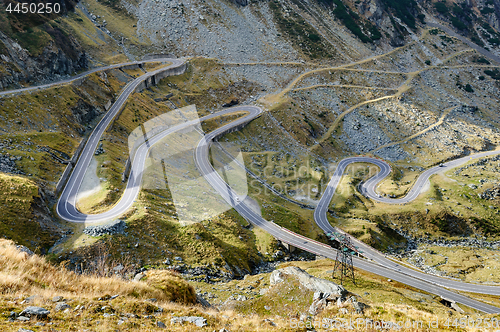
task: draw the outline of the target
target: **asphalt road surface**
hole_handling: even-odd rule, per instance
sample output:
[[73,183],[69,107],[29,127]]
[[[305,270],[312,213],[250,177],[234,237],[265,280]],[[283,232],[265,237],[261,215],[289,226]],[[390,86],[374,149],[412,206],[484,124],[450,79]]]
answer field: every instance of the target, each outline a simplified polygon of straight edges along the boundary
[[[135,150],[129,178],[123,196],[116,205],[104,213],[92,215],[83,214],[76,209],[76,196],[88,166],[103,133],[131,94],[140,83],[149,77],[168,68],[162,68],[144,75],[129,83],[107,113],[92,132],[58,201],[56,209],[61,218],[73,222],[93,222],[110,220],[119,217],[131,207],[139,192],[145,162],[150,147],[171,133],[196,125],[201,121],[226,114],[244,111],[248,114],[206,135],[199,143],[195,151],[195,161],[202,175],[237,212],[254,225],[262,228],[278,239],[295,247],[332,259],[336,259],[336,250],[327,245],[310,239],[290,231],[262,218],[250,209],[246,204],[243,197],[239,197],[218,174],[211,165],[208,157],[209,147],[213,139],[219,135],[259,116],[262,112],[260,108],[255,106],[241,106],[227,109],[196,120],[188,121],[159,132],[142,144]],[[500,308],[489,305],[450,291],[444,287],[478,293],[500,295],[500,287],[471,284],[430,275],[407,268],[385,258],[383,254],[364,244],[358,243],[365,256],[375,262],[354,256],[353,262],[356,267],[463,304],[487,313],[499,313]],[[381,160],[367,157],[355,157],[342,160],[327,187],[314,214],[316,222],[327,232],[334,230],[326,218],[327,208],[347,165],[354,162],[369,162],[377,165],[382,169],[379,173],[362,185],[363,194],[375,200],[388,203],[405,203],[415,199],[430,176],[442,170],[442,168],[431,168],[421,175],[408,195],[403,198],[395,200],[379,197],[375,192],[376,185],[391,172],[389,165]],[[0,95],[29,91],[72,81],[93,72],[125,65],[120,64],[96,69],[65,81],[40,86],[1,92]],[[446,163],[443,167],[450,168],[466,162],[472,158],[478,158],[500,152],[486,152],[475,156],[462,158]],[[182,65],[184,61],[176,59],[155,59],[146,62],[171,61],[170,68]]]
[[427,170],[420,175],[412,188],[404,198],[394,199],[382,197],[375,192],[377,185],[391,173],[391,167],[384,161],[379,159],[368,157],[354,157],[346,158],[340,161],[327,187],[322,196],[314,213],[314,219],[318,226],[326,233],[336,232],[348,235],[353,243],[358,246],[363,256],[376,262],[381,265],[394,271],[400,272],[441,286],[463,291],[494,295],[500,295],[500,287],[465,283],[454,279],[441,277],[416,271],[386,258],[384,254],[351,236],[338,228],[331,226],[327,218],[328,207],[333,196],[348,165],[354,163],[371,163],[376,165],[381,169],[378,173],[361,185],[361,192],[370,199],[385,203],[394,204],[405,204],[410,202],[417,198],[420,193],[424,190],[429,179],[433,175],[456,167],[468,162],[468,161],[490,156],[500,154],[500,150],[479,153],[444,163],[440,166],[433,167]]
[[[138,193],[140,184],[141,176],[144,165],[133,164],[127,185],[123,195],[119,202],[110,210],[102,214],[90,215],[83,214],[76,209],[76,198],[87,169],[98,145],[101,137],[109,125],[121,109],[128,98],[135,90],[137,86],[150,77],[165,70],[183,65],[185,61],[177,59],[162,59],[171,63],[170,65],[147,73],[132,81],[127,84],[118,98],[101,120],[91,134],[65,186],[57,203],[56,210],[59,216],[66,220],[74,222],[82,222],[103,221],[115,218],[127,211],[133,203]],[[134,159],[141,158],[146,156],[145,147],[141,149],[136,149],[136,154]]]
[[10,90],[0,91],[0,96],[2,96],[19,93],[24,93],[26,92],[40,90],[48,88],[59,85],[68,84],[93,73],[107,70],[111,69],[120,68],[132,65],[136,65],[148,63],[173,61],[175,59],[167,58],[157,58],[159,59],[154,59],[138,61],[117,64],[100,67],[95,68],[84,72],[63,80],[55,82],[45,84]]
[[[312,253],[332,259],[336,259],[336,250],[327,245],[292,232],[263,218],[246,205],[244,198],[238,196],[213,168],[209,161],[209,148],[214,138],[238,124],[230,123],[213,131],[201,139],[195,151],[195,163],[204,177],[223,198],[229,204],[242,216],[252,224],[265,230],[279,240]],[[500,295],[500,287],[476,285],[433,276],[410,269],[388,260],[380,253],[365,244],[362,249],[366,250],[374,261],[379,261],[383,264],[376,264],[361,258],[353,257],[354,266],[364,270],[440,296],[448,300],[457,302],[487,313],[500,313],[500,308],[495,307],[445,289],[445,287],[471,292]],[[390,166],[381,160],[365,157],[355,157],[342,160],[332,178],[321,200],[322,204],[315,212],[315,217],[325,212],[333,194],[347,165],[354,162],[370,162],[379,165],[388,175],[390,171]],[[260,113],[258,107],[248,106],[241,106],[233,110],[247,110],[250,115]],[[319,218],[325,231],[332,231],[333,229],[326,220]],[[381,180],[384,173],[380,172],[375,177]],[[239,118],[240,123],[246,119]],[[432,173],[426,173],[427,178]]]

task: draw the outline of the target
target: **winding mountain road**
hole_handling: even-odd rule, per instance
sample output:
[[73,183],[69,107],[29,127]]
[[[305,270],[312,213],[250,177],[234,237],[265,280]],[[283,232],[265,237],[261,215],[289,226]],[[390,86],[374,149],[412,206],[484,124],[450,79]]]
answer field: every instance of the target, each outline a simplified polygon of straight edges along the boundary
[[[171,65],[143,75],[128,84],[115,102],[91,134],[57,203],[56,209],[61,218],[73,222],[93,222],[110,220],[119,217],[131,207],[139,192],[145,163],[150,147],[174,132],[196,125],[201,121],[227,114],[243,111],[247,114],[205,135],[200,141],[194,152],[195,163],[202,175],[237,212],[255,226],[260,227],[279,240],[312,253],[332,259],[336,258],[336,250],[327,245],[297,234],[266,220],[254,212],[250,208],[219,175],[209,162],[209,147],[215,138],[261,115],[262,111],[258,106],[239,106],[223,110],[198,119],[185,122],[158,132],[135,149],[129,178],[124,193],[116,205],[104,213],[91,215],[81,213],[76,207],[76,196],[91,159],[102,135],[123,106],[125,102],[139,84],[151,76],[164,70],[183,65],[184,61],[176,59],[156,59],[151,61],[170,61]],[[381,253],[354,239],[363,250],[365,256],[376,263],[355,256],[352,263],[358,268],[391,279],[439,296],[449,300],[458,302],[486,313],[500,313],[500,308],[495,307],[453,292],[445,288],[477,293],[500,295],[500,287],[471,284],[430,275],[404,267],[388,259]],[[424,187],[430,176],[441,171],[443,167],[434,167],[421,174],[414,186],[405,197],[398,199],[390,199],[381,197],[375,192],[377,184],[391,172],[390,166],[382,160],[366,157],[350,157],[340,162],[319,202],[314,214],[315,221],[326,233],[335,230],[329,223],[326,216],[327,209],[347,166],[358,161],[372,163],[380,167],[381,171],[364,183],[361,188],[362,193],[374,200],[386,203],[406,203],[415,199]],[[455,167],[470,160],[500,153],[500,151],[491,151],[455,160],[444,164],[444,170]],[[2,92],[0,95],[43,88],[44,86],[40,86]],[[99,69],[104,70],[121,65],[114,65]],[[47,84],[45,87],[63,83],[63,82]],[[66,82],[79,78],[72,78]]]
[[[119,217],[131,207],[140,190],[142,175],[149,148],[173,132],[195,125],[201,121],[227,114],[245,111],[246,115],[204,136],[195,150],[195,162],[202,175],[237,212],[254,225],[260,227],[281,241],[310,252],[332,259],[336,259],[336,250],[325,244],[317,242],[292,232],[266,220],[251,210],[219,175],[209,162],[209,147],[213,139],[232,129],[258,117],[262,111],[258,106],[242,106],[226,109],[195,120],[188,121],[159,132],[142,144],[135,150],[129,179],[122,197],[116,205],[104,213],[92,215],[83,214],[76,209],[76,195],[91,158],[102,134],[137,85],[145,78],[141,76],[126,87],[116,102],[93,132],[58,202],[57,211],[62,218],[74,222],[89,222],[109,220]],[[388,259],[381,253],[361,242],[353,239],[363,250],[366,257],[372,259],[376,264],[361,258],[354,257],[354,263],[356,267],[440,296],[449,300],[458,302],[487,313],[500,313],[500,308],[495,307],[450,291],[443,287],[471,292],[500,295],[500,287],[475,285],[430,275],[404,267]],[[375,191],[376,185],[390,173],[391,169],[387,163],[378,159],[366,157],[351,157],[341,161],[333,175],[314,213],[315,220],[326,233],[335,230],[329,223],[326,217],[328,207],[346,167],[351,163],[360,162],[374,163],[382,170],[361,186],[364,195],[378,201],[389,203],[406,203],[416,198],[431,175],[441,171],[443,167],[435,167],[428,170],[419,177],[407,196],[398,200],[392,200],[380,197]],[[499,153],[497,150],[448,162],[443,166],[450,168],[466,162],[471,159]],[[173,62],[171,66],[179,66],[182,62]]]
[[166,58],[156,58],[158,59],[153,59],[136,61],[105,66],[99,67],[94,68],[66,79],[55,82],[27,87],[9,90],[0,91],[0,96],[4,96],[12,94],[21,93],[45,89],[59,85],[67,84],[75,81],[91,74],[94,73],[112,69],[120,68],[148,63],[172,61],[178,59]]
[[[361,269],[414,287],[440,296],[448,300],[458,302],[487,313],[500,313],[500,308],[495,307],[445,289],[445,287],[463,291],[495,295],[500,295],[500,287],[476,285],[430,275],[404,267],[388,259],[381,253],[360,241],[355,241],[365,252],[365,256],[380,264],[375,264],[361,258],[353,257],[354,266]],[[245,117],[239,119],[238,124],[230,123],[213,131],[202,138],[195,149],[195,164],[204,177],[219,194],[242,216],[252,224],[265,230],[279,240],[312,253],[335,260],[337,254],[336,250],[327,245],[297,234],[266,220],[252,210],[222,178],[215,170],[209,161],[209,150],[212,140],[245,121]],[[314,214],[315,220],[326,233],[335,230],[325,218],[329,203],[346,168],[350,163],[363,162],[372,163],[380,167],[381,171],[369,180],[374,179],[373,183],[369,184],[367,194],[369,198],[379,199],[377,194],[372,193],[372,188],[389,174],[391,169],[389,165],[382,160],[366,157],[353,157],[342,160],[339,164],[326,189]],[[260,112],[260,108],[253,106],[242,106],[232,109],[236,111],[248,110],[249,116],[256,117]],[[442,168],[432,168],[420,175],[418,183],[426,183],[430,176],[440,171]],[[500,153],[500,150],[476,155],[477,158]],[[448,166],[462,164],[468,161],[471,157],[459,159],[460,163],[451,162]],[[406,197],[410,201],[417,196]]]
[[[117,217],[123,214],[130,208],[138,194],[140,186],[144,164],[140,165],[136,162],[133,164],[127,185],[123,195],[119,202],[111,209],[101,214],[90,215],[84,214],[77,210],[76,205],[77,194],[82,183],[86,172],[102,135],[119,112],[124,105],[128,98],[142,82],[153,76],[166,70],[184,65],[184,61],[179,59],[154,59],[157,61],[169,61],[170,65],[147,73],[135,79],[127,84],[120,95],[104,116],[90,135],[72,172],[61,194],[57,203],[56,210],[59,216],[63,219],[74,222],[92,222],[109,220]],[[142,149],[136,149],[134,159],[144,161],[147,153],[146,145],[142,144]],[[117,65],[103,67],[99,70],[106,70]],[[158,135],[152,139],[161,139]],[[163,135],[167,135],[172,132],[167,132]]]
[[479,153],[447,162],[439,166],[433,167],[427,170],[420,175],[407,195],[402,198],[397,199],[393,199],[380,196],[375,191],[378,184],[390,174],[392,168],[384,161],[379,159],[368,157],[352,157],[343,159],[338,165],[333,175],[314,212],[314,219],[318,226],[326,233],[339,232],[348,235],[351,239],[363,252],[363,256],[372,260],[383,266],[402,273],[428,281],[441,286],[463,291],[494,295],[500,295],[500,286],[494,286],[471,284],[453,279],[436,276],[411,269],[386,258],[384,254],[380,252],[368,245],[347,234],[339,228],[331,226],[327,218],[328,207],[333,196],[348,165],[354,163],[370,163],[379,167],[380,171],[361,185],[361,193],[373,200],[384,203],[395,204],[405,204],[410,202],[417,198],[420,193],[425,189],[430,177],[435,174],[445,171],[464,164],[472,160],[500,154],[500,150]]

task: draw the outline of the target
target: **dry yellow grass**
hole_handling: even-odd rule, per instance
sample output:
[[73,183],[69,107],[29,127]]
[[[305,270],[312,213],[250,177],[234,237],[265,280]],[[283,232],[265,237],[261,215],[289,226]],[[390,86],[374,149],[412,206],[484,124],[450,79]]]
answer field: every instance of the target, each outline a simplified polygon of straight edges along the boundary
[[[192,331],[201,329],[190,323],[179,324],[171,322],[171,318],[182,316],[200,316],[205,318],[208,325],[205,329],[219,330],[225,327],[233,331],[290,331],[286,326],[286,319],[275,317],[274,321],[279,325],[278,329],[258,315],[244,315],[231,311],[219,312],[213,309],[204,309],[196,303],[193,287],[181,278],[166,270],[149,270],[142,281],[128,281],[114,277],[101,277],[76,274],[61,267],[53,266],[42,257],[37,255],[30,255],[17,249],[12,241],[0,239],[0,331],[17,331],[21,328],[44,331],[50,323],[50,330],[69,331],[89,330],[94,331],[156,331],[158,322],[165,323],[167,331]],[[49,317],[45,319],[32,318],[29,322],[9,321],[8,317],[12,311],[19,313],[29,305],[42,306],[50,311]],[[71,308],[64,311],[55,311],[56,304],[51,299],[55,296],[62,296]],[[28,304],[22,300],[32,295],[37,295]],[[114,299],[110,299],[109,295],[121,295]],[[46,324],[41,329],[34,324]],[[154,297],[157,302],[147,301]],[[85,307],[78,310],[77,306]]]
[[90,298],[103,296],[107,294],[116,294],[138,298],[155,298],[159,300],[187,303],[195,303],[195,294],[193,288],[181,278],[167,271],[149,271],[144,282],[128,281],[112,277],[100,277],[89,275],[79,275],[67,270],[63,267],[56,267],[47,262],[44,258],[37,255],[29,255],[16,249],[12,241],[0,239],[0,255],[2,262],[0,266],[0,295],[4,296],[8,295],[13,296],[24,294],[35,294],[48,298],[58,295],[71,297],[76,295],[81,298]]

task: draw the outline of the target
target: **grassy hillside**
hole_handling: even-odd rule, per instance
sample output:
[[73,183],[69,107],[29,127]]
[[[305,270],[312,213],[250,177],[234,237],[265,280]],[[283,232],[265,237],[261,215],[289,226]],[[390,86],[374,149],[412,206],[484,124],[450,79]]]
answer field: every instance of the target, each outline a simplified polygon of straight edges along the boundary
[[[100,266],[84,275],[79,275],[67,270],[62,266],[56,267],[50,264],[42,257],[18,251],[12,241],[0,240],[0,253],[2,257],[2,263],[0,267],[0,326],[3,331],[16,331],[27,324],[19,321],[11,324],[7,319],[13,310],[18,314],[28,305],[20,302],[25,298],[32,295],[34,299],[28,303],[46,308],[51,312],[50,319],[52,327],[62,330],[89,328],[105,331],[117,327],[117,320],[103,317],[103,313],[113,314],[109,317],[123,316],[126,321],[121,327],[131,331],[153,330],[156,320],[163,320],[171,314],[196,313],[199,309],[185,306],[197,303],[193,287],[171,272],[165,271],[152,271],[141,281],[128,282],[114,277],[97,276],[108,266]],[[64,312],[58,312],[54,309],[56,304],[52,299],[56,296],[61,296],[71,309]],[[34,319],[28,324],[33,326],[37,322],[49,323],[43,319]],[[154,315],[154,319],[140,319],[144,315]],[[145,300],[155,298],[155,302]],[[112,295],[115,299],[109,300]]]
[[[436,320],[442,323],[436,331],[460,331],[456,327],[444,328],[444,322],[450,318],[451,322],[463,316],[441,303],[438,297],[411,288],[361,271],[356,271],[356,286],[349,281],[344,285],[348,291],[347,297],[355,296],[364,306],[364,313],[357,313],[347,300],[341,306],[331,305],[317,316],[309,316],[307,312],[312,301],[313,292],[303,287],[293,277],[287,276],[283,282],[271,287],[268,273],[249,276],[243,280],[212,284],[200,282],[188,283],[171,271],[150,269],[140,281],[126,281],[116,276],[103,276],[113,274],[110,266],[104,258],[101,264],[83,274],[76,274],[65,269],[64,264],[58,267],[48,264],[44,258],[18,250],[11,241],[0,240],[0,254],[3,260],[0,266],[0,328],[4,331],[17,331],[21,328],[42,331],[47,327],[60,330],[87,329],[98,331],[120,330],[133,331],[156,331],[161,327],[171,331],[183,332],[196,330],[195,324],[187,323],[181,324],[172,322],[176,317],[193,316],[204,318],[207,325],[204,329],[219,331],[224,328],[231,331],[297,331],[296,325],[300,317],[305,324],[315,324],[324,318],[353,319],[357,318],[398,322],[421,321],[423,325]],[[288,262],[277,267],[296,266],[317,277],[335,281],[331,277],[332,261],[323,259],[309,262]],[[39,306],[50,311],[47,318],[32,318],[27,322],[9,321],[29,305]],[[196,305],[195,290],[209,298],[212,303],[221,305],[219,310]],[[460,306],[470,318],[498,318],[498,315],[479,315],[468,307]],[[248,300],[234,301],[231,297],[245,296]],[[497,299],[484,299],[488,302],[497,303]],[[363,325],[356,330],[369,331]],[[55,308],[64,304],[64,309],[59,311]],[[416,327],[407,331],[421,331]]]
[[[155,266],[164,266],[165,258],[181,257],[186,264],[200,266],[213,266],[224,270],[229,266],[236,267],[233,272],[238,276],[244,271],[250,272],[263,258],[257,252],[269,252],[269,258],[276,249],[276,244],[259,230],[248,229],[248,223],[234,211],[230,210],[218,216],[210,216],[199,223],[186,225],[180,222],[169,187],[164,188],[149,188],[142,191],[133,207],[124,217],[127,224],[127,235],[107,236],[97,241],[81,234],[81,229],[77,227],[74,235],[56,250],[65,252],[62,259],[67,256],[73,258],[72,268],[82,262],[82,256],[91,259],[95,247],[102,243],[106,243],[112,255],[119,260],[125,252],[129,260],[138,266],[148,265]],[[241,100],[246,98],[257,88],[256,84],[245,81],[230,81],[224,73],[223,66],[211,60],[197,59],[190,62],[187,72],[183,75],[166,78],[156,87],[134,94],[110,129],[103,137],[103,153],[95,157],[97,161],[97,177],[103,179],[99,193],[79,201],[78,206],[87,212],[96,213],[109,209],[121,196],[125,184],[121,180],[128,151],[128,136],[138,125],[170,111],[174,105],[180,107],[192,104],[200,105],[197,113],[200,117],[208,113],[208,109],[219,109],[225,103],[235,98]],[[183,168],[169,166],[170,158],[165,163],[174,176],[179,175],[189,169],[195,177],[197,173],[190,154]],[[235,119],[231,116],[202,123],[202,129],[209,130]],[[170,99],[173,104],[164,100],[154,102],[170,93],[174,93]],[[168,144],[174,144],[174,138],[169,138]],[[210,187],[206,184],[203,190],[210,191]],[[84,246],[88,244],[93,244],[88,249]],[[167,183],[174,180],[167,177]]]
[[[235,24],[224,15],[266,17],[269,29],[261,29],[258,44],[266,49],[291,44],[293,63],[277,59],[265,64],[229,62],[193,57],[185,74],[163,79],[158,85],[134,94],[102,139],[103,152],[95,157],[100,190],[77,204],[84,213],[100,213],[117,203],[125,187],[122,177],[128,152],[129,134],[145,122],[181,106],[196,105],[198,117],[217,111],[230,102],[261,104],[266,113],[240,131],[226,135],[220,141],[241,149],[247,167],[282,194],[314,207],[339,159],[347,156],[370,154],[390,161],[395,173],[378,188],[386,195],[403,196],[424,168],[473,152],[491,149],[500,143],[498,121],[499,65],[479,55],[465,44],[437,29],[422,30],[423,17],[415,1],[375,1],[370,9],[364,1],[326,0],[308,4],[300,0],[251,3],[249,9],[220,6],[212,23]],[[104,113],[104,107],[126,83],[144,72],[140,69],[96,73],[78,82],[41,91],[4,97],[0,101],[1,154],[19,158],[15,163],[19,176],[0,174],[0,200],[5,212],[0,224],[0,235],[44,253],[63,233],[69,235],[47,258],[75,271],[108,275],[117,264],[124,265],[129,279],[142,267],[150,269],[144,282],[129,282],[119,279],[77,275],[37,258],[16,254],[10,242],[0,242],[10,263],[1,266],[4,277],[0,305],[5,328],[21,327],[21,323],[6,323],[9,310],[21,311],[21,300],[30,295],[42,295],[35,303],[55,307],[49,298],[59,294],[92,309],[82,312],[77,320],[64,311],[54,314],[56,329],[155,329],[156,320],[167,321],[175,315],[205,315],[211,328],[238,330],[272,330],[271,317],[286,331],[287,320],[307,310],[311,294],[294,284],[270,290],[268,295],[250,291],[251,301],[226,306],[233,311],[216,317],[182,304],[194,304],[194,289],[166,268],[180,270],[196,267],[202,272],[192,275],[198,290],[217,293],[217,300],[226,301],[239,285],[264,288],[268,274],[222,284],[228,275],[241,278],[266,261],[272,261],[279,244],[267,233],[250,225],[232,209],[211,216],[211,203],[194,207],[198,223],[187,222],[179,211],[188,204],[175,202],[173,180],[199,176],[189,153],[162,161],[164,187],[142,189],[132,209],[123,216],[127,233],[95,238],[82,234],[83,225],[68,225],[58,221],[52,208],[57,198],[53,190],[66,165],[58,159],[68,159]],[[499,237],[498,199],[487,200],[478,196],[499,186],[495,179],[499,165],[493,161],[461,172],[433,176],[431,187],[412,204],[401,206],[375,203],[359,194],[357,186],[370,175],[366,165],[360,165],[342,180],[342,187],[330,203],[330,222],[382,251],[405,248],[407,241],[394,230],[401,230],[416,238],[458,238],[480,235],[493,240]],[[81,7],[49,22],[34,27],[12,24],[0,13],[0,30],[12,41],[16,39],[31,60],[38,61],[49,51],[56,55],[60,50],[74,61],[86,51],[96,63],[118,63],[146,53],[178,50],[180,54],[198,54],[186,37],[156,29],[151,40],[152,18],[144,14],[140,22],[133,14],[135,2],[126,10],[123,2],[87,0],[81,4],[98,18],[91,19]],[[427,319],[456,317],[431,296],[359,271],[360,285],[348,285],[353,293],[361,294],[370,307],[366,317],[389,319]],[[313,219],[312,210],[304,209],[269,192],[256,180],[248,176],[250,198],[264,218],[311,238],[326,241]],[[485,47],[497,48],[499,35],[485,17],[493,15],[491,3],[477,8],[458,2],[429,2],[426,9]],[[421,256],[430,267],[468,281],[486,281],[497,266],[485,262],[497,256],[491,251],[481,251],[482,259],[466,248],[454,258],[448,249],[430,245]],[[8,58],[12,52],[5,37],[0,44],[2,78],[7,82],[23,69]],[[311,273],[328,278],[331,261],[302,263]],[[190,31],[198,43],[214,41],[200,32],[212,28],[202,17],[199,27]],[[209,131],[236,118],[231,116],[202,123],[201,130]],[[200,134],[192,130],[165,143],[192,143]],[[207,3],[178,7],[175,14],[187,18],[201,6],[210,7]],[[119,294],[104,311],[117,316],[103,316],[101,296]],[[206,183],[194,189],[185,186],[185,192],[207,195],[212,189]],[[153,318],[133,318],[118,326],[118,318],[130,313]],[[349,315],[335,307],[327,310],[321,317]],[[405,258],[411,264],[419,260],[414,256]],[[159,302],[153,305],[145,300],[155,297]],[[195,12],[193,20],[208,14]],[[165,307],[163,313],[157,312],[156,305]],[[188,330],[184,325],[169,329]],[[225,41],[215,51],[222,52]]]
[[17,243],[36,249],[40,251],[46,252],[53,242],[57,241],[57,235],[45,226],[36,221],[36,214],[43,213],[43,204],[38,185],[34,181],[18,176],[11,176],[0,172],[0,202],[2,206],[2,217],[0,221],[0,233],[5,238],[11,239]]

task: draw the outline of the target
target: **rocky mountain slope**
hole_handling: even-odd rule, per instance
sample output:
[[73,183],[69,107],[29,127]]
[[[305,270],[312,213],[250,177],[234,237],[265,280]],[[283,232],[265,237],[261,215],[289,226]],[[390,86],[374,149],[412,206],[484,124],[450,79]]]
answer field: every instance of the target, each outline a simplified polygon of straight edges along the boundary
[[297,0],[249,1],[209,0],[198,3],[186,1],[107,1],[100,3],[94,0],[88,0],[75,5],[70,2],[60,17],[42,20],[2,12],[1,47],[3,65],[2,87],[20,83],[50,80],[106,62],[137,58],[150,51],[165,51],[179,55],[201,55],[234,62],[306,60],[316,61],[320,60],[338,64],[350,62],[386,52],[393,48],[410,42],[426,20],[447,22],[455,29],[478,44],[494,50],[498,47],[499,4],[495,1],[453,1],[443,2],[410,0],[403,2],[388,0],[367,0],[361,1],[321,0],[309,1]]
[[[59,15],[42,15],[17,13],[13,11],[7,11],[8,2],[2,4],[2,11],[0,15],[0,53],[2,73],[0,77],[0,88],[4,89],[10,86],[25,82],[29,83],[54,80],[64,75],[68,75],[88,68],[89,64],[86,53],[75,36],[66,33],[61,26]],[[63,4],[60,15],[66,15],[74,9],[74,4],[68,1],[67,6]],[[16,3],[9,2],[14,8]]]
[[[10,241],[0,240],[0,253],[3,259],[0,269],[0,328],[4,331],[43,331],[47,329],[67,330],[120,331],[185,331],[212,330],[221,332],[228,331],[294,331],[314,328],[319,331],[331,329],[340,325],[349,326],[349,320],[358,321],[356,331],[371,331],[370,324],[381,324],[385,321],[402,326],[409,321],[414,332],[436,320],[452,324],[465,314],[474,319],[494,319],[494,315],[479,315],[454,303],[448,305],[437,297],[367,274],[356,274],[358,281],[355,285],[348,281],[344,288],[331,279],[331,263],[327,260],[284,263],[272,272],[248,276],[243,280],[226,283],[209,284],[200,282],[190,285],[172,271],[150,270],[137,273],[128,266],[119,265],[113,266],[103,257],[101,263],[83,274],[76,274],[65,269],[64,264],[55,267],[23,246],[16,246]],[[129,273],[134,275],[134,280],[124,280],[123,275]],[[441,325],[436,331],[450,330]]]
[[[11,88],[54,80],[94,66],[138,59],[148,53],[171,53],[192,58],[185,74],[163,80],[159,85],[136,95],[106,134],[99,154],[95,158],[103,191],[82,205],[91,212],[115,204],[125,186],[120,179],[125,166],[128,134],[141,122],[175,108],[195,104],[201,116],[231,103],[257,103],[267,111],[241,131],[226,135],[220,141],[241,149],[248,168],[283,196],[279,197],[266,191],[254,181],[248,191],[265,217],[306,236],[326,241],[309,211],[292,202],[315,205],[335,165],[343,157],[367,153],[389,161],[395,171],[380,187],[381,194],[396,197],[404,195],[417,175],[426,168],[457,156],[495,148],[500,142],[498,107],[500,64],[441,29],[424,25],[426,21],[444,25],[498,56],[500,3],[496,1],[289,0],[255,1],[204,0],[195,2],[188,0],[100,1],[84,0],[60,17],[36,26],[24,26],[2,12],[0,27],[0,87]],[[219,282],[266,270],[275,260],[312,258],[308,256],[291,256],[263,231],[251,227],[233,211],[182,228],[169,190],[143,190],[133,211],[123,217],[127,228],[114,235],[83,234],[83,226],[67,225],[59,220],[52,209],[57,195],[54,190],[68,160],[126,83],[153,67],[111,71],[91,75],[77,83],[28,94],[0,98],[0,172],[1,200],[7,208],[0,223],[1,234],[42,253],[50,252],[49,258],[81,273],[97,261],[104,244],[117,265],[132,265],[135,273],[143,268],[174,269],[192,280]],[[375,170],[360,164],[350,170],[331,206],[331,222],[387,253],[414,249],[416,237],[429,237],[434,255],[423,250],[405,258],[419,268],[479,282],[491,281],[489,268],[479,260],[464,271],[435,257],[449,257],[448,242],[438,241],[445,237],[466,247],[472,241],[459,239],[477,236],[498,239],[497,160],[487,160],[481,165],[473,165],[457,173],[436,176],[429,190],[412,205],[396,206],[374,203],[357,193],[356,186]],[[226,304],[246,315],[251,309],[236,296]],[[210,292],[207,282],[196,286]],[[202,124],[206,131],[216,122]],[[262,299],[262,313],[269,303]],[[484,256],[495,257],[487,248]],[[218,296],[223,303],[230,297]],[[172,94],[167,103],[163,97]]]

